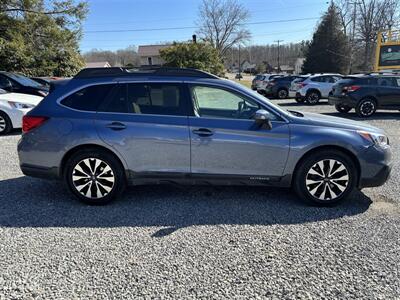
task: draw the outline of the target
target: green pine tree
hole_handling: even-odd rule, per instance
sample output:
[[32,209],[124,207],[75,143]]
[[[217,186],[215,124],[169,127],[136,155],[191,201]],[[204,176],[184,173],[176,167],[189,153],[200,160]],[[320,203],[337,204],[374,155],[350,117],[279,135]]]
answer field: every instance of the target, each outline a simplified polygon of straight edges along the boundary
[[315,33],[311,42],[306,49],[305,54],[306,59],[303,66],[303,73],[318,73],[325,72],[340,73],[344,74],[348,72],[350,56],[349,55],[349,47],[347,39],[342,29],[342,27],[336,7],[332,2],[326,13],[322,17],[322,19]]
[[48,3],[44,0],[26,0],[22,1],[8,0],[0,0],[0,70],[19,72],[29,75],[40,76],[73,76],[85,65],[79,51],[79,42],[81,35],[81,23],[87,12],[87,3],[70,0],[61,0]]

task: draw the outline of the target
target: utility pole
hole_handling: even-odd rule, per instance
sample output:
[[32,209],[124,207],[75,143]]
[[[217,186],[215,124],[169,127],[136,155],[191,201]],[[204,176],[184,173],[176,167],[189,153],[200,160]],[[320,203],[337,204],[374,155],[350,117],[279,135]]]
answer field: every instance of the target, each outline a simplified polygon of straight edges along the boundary
[[239,43],[238,52],[238,67],[239,73],[238,73],[239,75],[238,78],[240,82],[241,72],[241,65],[240,50],[240,45]]
[[356,1],[353,2],[348,4],[353,4],[354,6],[353,10],[352,35],[351,40],[350,59],[350,64],[349,73],[352,74],[353,70],[354,47],[355,41],[355,35],[356,23],[357,9],[357,5],[360,3]]
[[278,51],[277,62],[278,74],[280,71],[280,42],[283,42],[283,40],[275,40],[274,43],[275,41],[278,45]]

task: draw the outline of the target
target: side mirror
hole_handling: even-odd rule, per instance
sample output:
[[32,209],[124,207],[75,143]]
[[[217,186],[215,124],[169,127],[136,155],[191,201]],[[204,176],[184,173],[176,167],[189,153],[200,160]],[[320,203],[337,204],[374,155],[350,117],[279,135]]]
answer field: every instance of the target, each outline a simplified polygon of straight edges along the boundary
[[272,129],[271,117],[269,112],[265,110],[261,109],[259,110],[257,110],[254,116],[255,122],[257,125],[265,129],[269,129],[268,130]]

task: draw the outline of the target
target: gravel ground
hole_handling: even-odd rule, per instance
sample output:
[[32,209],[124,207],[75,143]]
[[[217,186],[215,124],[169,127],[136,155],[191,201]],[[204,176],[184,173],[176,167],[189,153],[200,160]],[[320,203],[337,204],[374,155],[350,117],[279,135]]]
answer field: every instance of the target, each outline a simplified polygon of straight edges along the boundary
[[[19,170],[16,149],[19,132],[0,138],[0,299],[28,299],[195,298],[330,299],[400,299],[400,191],[399,180],[400,114],[395,112],[378,113],[367,122],[385,129],[390,137],[394,152],[395,165],[391,178],[385,186],[354,193],[350,200],[335,208],[318,208],[304,206],[289,190],[266,188],[149,186],[130,189],[121,199],[105,207],[90,207],[77,202],[68,193],[62,184],[24,177]],[[295,104],[293,100],[275,101],[287,108],[335,114],[331,106],[321,105],[310,107]],[[354,113],[347,116],[355,119]]]

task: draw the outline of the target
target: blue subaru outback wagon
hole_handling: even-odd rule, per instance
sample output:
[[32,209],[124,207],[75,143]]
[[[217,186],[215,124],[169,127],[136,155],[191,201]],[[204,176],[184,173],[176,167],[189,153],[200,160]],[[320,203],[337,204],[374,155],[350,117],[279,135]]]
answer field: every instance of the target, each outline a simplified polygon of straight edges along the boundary
[[156,68],[129,70],[119,68],[97,69],[84,69],[69,81],[59,85],[35,108],[23,118],[23,134],[18,146],[20,166],[25,175],[46,178],[56,178],[65,181],[72,193],[85,202],[92,204],[104,204],[118,196],[127,185],[154,184],[165,183],[233,185],[264,185],[294,188],[300,198],[316,205],[331,205],[347,197],[353,190],[382,185],[388,178],[391,167],[391,153],[388,138],[382,130],[363,123],[317,114],[283,110],[256,93],[235,83],[198,70],[160,67]]

